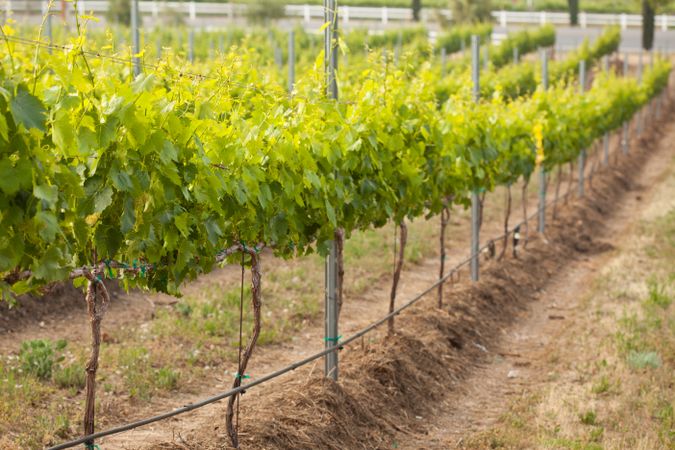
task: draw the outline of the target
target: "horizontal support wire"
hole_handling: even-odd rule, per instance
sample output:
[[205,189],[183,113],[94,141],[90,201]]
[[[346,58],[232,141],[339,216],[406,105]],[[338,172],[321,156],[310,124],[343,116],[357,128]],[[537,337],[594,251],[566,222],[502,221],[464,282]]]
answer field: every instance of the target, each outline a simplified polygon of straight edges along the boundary
[[[174,81],[181,78],[189,78],[193,80],[213,80],[244,89],[247,89],[260,94],[269,94],[271,93],[254,85],[231,80],[227,78],[185,71],[180,71],[178,75],[173,76],[162,73],[162,77]],[[73,51],[77,48],[71,45],[57,44],[15,36],[6,36],[0,39],[17,44],[31,46],[36,46],[54,50]],[[136,63],[133,57],[127,58],[113,55],[109,55],[95,51],[81,49],[77,52],[83,56],[106,60],[120,64],[132,66]],[[301,100],[307,102],[323,103],[327,104],[354,105],[354,101],[342,101],[325,99],[321,97],[306,97],[293,94],[292,99]],[[138,60],[138,64],[143,68],[151,69],[159,73],[163,68],[159,65]],[[278,89],[284,89],[281,85]]]
[[[136,421],[117,427],[95,433],[48,448],[47,450],[58,450],[70,448],[88,441],[120,433],[163,420],[200,408],[237,394],[256,386],[279,377],[296,369],[312,362],[332,352],[338,351],[363,336],[385,323],[391,318],[396,316],[416,303],[445,282],[462,268],[471,262],[473,255],[463,260],[453,267],[448,273],[410,300],[383,317],[358,331],[341,342],[276,371],[256,379],[244,385],[178,408],[168,412]],[[516,228],[524,224],[524,219],[507,232],[493,238],[489,241],[497,241],[515,232]],[[545,204],[549,206],[566,199],[571,193],[566,194]],[[478,249],[479,255],[490,246],[489,242]],[[526,219],[533,220],[538,214],[538,209]]]

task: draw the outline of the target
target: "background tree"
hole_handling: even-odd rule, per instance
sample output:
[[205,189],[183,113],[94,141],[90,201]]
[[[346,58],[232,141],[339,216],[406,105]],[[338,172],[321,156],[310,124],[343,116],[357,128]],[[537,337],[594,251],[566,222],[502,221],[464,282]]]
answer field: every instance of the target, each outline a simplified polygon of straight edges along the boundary
[[642,19],[643,23],[642,34],[642,45],[643,49],[648,50],[654,49],[653,48],[655,33],[655,17],[657,13],[672,10],[673,4],[673,0],[640,0],[642,7]]
[[649,50],[653,49],[655,21],[655,2],[648,0],[642,0],[642,19],[643,23],[642,28],[642,45],[644,50]]
[[575,26],[579,25],[578,24],[579,2],[579,0],[568,0],[568,5],[570,17],[570,25]]
[[492,21],[492,17],[491,13],[492,9],[490,0],[451,0],[452,19],[454,23],[465,23],[488,22]]
[[108,5],[107,18],[108,22],[117,23],[129,26],[131,17],[131,0],[110,0]]
[[421,0],[412,0],[412,5],[411,5],[413,20],[417,22],[418,21],[420,20],[420,14],[422,6],[422,4]]

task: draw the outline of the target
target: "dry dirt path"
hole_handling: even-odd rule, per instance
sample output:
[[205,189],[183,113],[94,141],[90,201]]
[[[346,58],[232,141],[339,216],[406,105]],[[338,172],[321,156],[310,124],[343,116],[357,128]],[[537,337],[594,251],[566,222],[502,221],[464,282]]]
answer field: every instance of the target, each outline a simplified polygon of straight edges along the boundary
[[[587,307],[588,297],[593,294],[601,271],[622,255],[624,244],[640,240],[638,223],[647,215],[653,215],[655,208],[665,211],[675,206],[675,129],[675,123],[671,122],[665,128],[665,134],[654,150],[654,155],[637,175],[638,188],[617,205],[612,220],[607,223],[603,241],[611,243],[619,249],[611,252],[600,252],[571,263],[553,277],[545,289],[540,291],[521,319],[512,326],[503,330],[503,336],[495,347],[488,350],[489,354],[467,379],[455,385],[452,391],[438,407],[433,418],[428,421],[421,432],[396,436],[399,449],[508,448],[524,448],[477,440],[475,436],[486,435],[509,412],[513,402],[550,390],[557,383],[580,383],[578,367],[589,365],[596,355],[595,348],[586,342],[579,343],[579,338],[588,329],[598,326],[597,319]],[[564,445],[554,446],[549,448],[569,448]]]

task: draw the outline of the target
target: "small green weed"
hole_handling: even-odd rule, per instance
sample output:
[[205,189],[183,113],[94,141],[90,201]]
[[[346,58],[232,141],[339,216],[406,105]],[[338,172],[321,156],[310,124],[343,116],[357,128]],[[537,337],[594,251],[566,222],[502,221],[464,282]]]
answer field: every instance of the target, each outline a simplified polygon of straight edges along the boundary
[[170,368],[163,367],[157,370],[155,375],[156,381],[156,386],[161,389],[168,390],[173,390],[177,388],[180,376],[179,372]]
[[582,424],[589,425],[596,425],[597,418],[596,414],[593,410],[589,410],[589,411],[579,415],[580,420]]
[[648,284],[648,303],[654,305],[658,306],[664,309],[668,308],[672,302],[671,296],[669,296],[665,286],[654,279],[650,279],[647,284]]
[[33,375],[41,380],[47,380],[51,378],[53,369],[56,364],[65,358],[60,354],[67,344],[66,340],[60,340],[53,344],[50,340],[43,340],[39,339],[37,340],[24,341],[21,346],[19,357],[21,368],[24,372]]
[[85,385],[86,376],[84,366],[76,362],[75,364],[55,370],[53,374],[53,379],[56,385],[60,388],[74,388],[78,390],[83,389]]
[[659,354],[653,351],[648,351],[642,352],[633,350],[628,354],[627,361],[630,367],[634,369],[643,369],[648,367],[656,369],[660,367],[662,363],[661,356],[660,358]]
[[611,385],[608,378],[606,378],[608,377],[603,375],[598,382],[594,384],[592,388],[592,392],[595,394],[601,394],[605,393],[609,391]]

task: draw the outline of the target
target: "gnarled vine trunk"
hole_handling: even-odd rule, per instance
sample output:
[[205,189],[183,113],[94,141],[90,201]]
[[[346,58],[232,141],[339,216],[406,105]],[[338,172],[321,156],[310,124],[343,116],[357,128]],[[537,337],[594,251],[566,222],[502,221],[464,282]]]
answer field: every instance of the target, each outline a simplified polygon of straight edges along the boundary
[[[240,251],[250,254],[251,260],[251,296],[254,321],[252,334],[240,361],[232,388],[235,389],[241,386],[242,378],[245,378],[246,369],[261,330],[261,273],[259,256],[256,249],[251,249],[241,244]],[[227,406],[226,417],[226,426],[233,448],[239,448],[238,431],[234,424],[234,406],[237,399],[242,393],[238,393],[229,397]]]
[[511,188],[511,184],[507,184],[507,203],[505,216],[504,223],[504,233],[503,244],[502,249],[498,258],[498,260],[502,260],[504,256],[508,246],[509,228],[509,220],[511,212],[512,200]]
[[[441,221],[440,238],[440,263],[439,280],[443,279],[444,275],[445,264],[446,254],[445,241],[445,237],[446,229],[450,219],[450,211],[447,206],[442,209],[440,216]],[[441,308],[443,304],[443,283],[440,283],[438,287],[438,308]]]
[[[83,273],[88,280],[87,290],[85,297],[90,323],[92,336],[90,357],[85,366],[86,376],[86,388],[85,413],[83,421],[85,435],[93,434],[95,430],[95,408],[96,376],[100,349],[101,337],[101,322],[109,304],[109,294],[104,284],[99,278],[99,274],[87,271]],[[94,441],[92,440],[85,443],[89,446],[94,446]],[[96,303],[99,296],[101,299],[101,304]]]
[[[407,240],[407,227],[403,219],[398,226],[400,233],[400,245],[398,251],[398,259],[395,261],[392,285],[390,296],[389,313],[393,312],[395,308],[395,303],[397,288],[399,282],[403,264],[404,256],[404,252]],[[394,318],[393,316],[388,319],[388,334],[391,335],[394,333]],[[395,251],[395,258],[397,256]]]
[[528,209],[528,200],[527,191],[529,184],[529,178],[526,178],[523,185],[521,194],[522,198],[523,220],[524,229],[523,244],[524,249],[527,245],[528,241],[529,229],[529,223],[527,211]]

